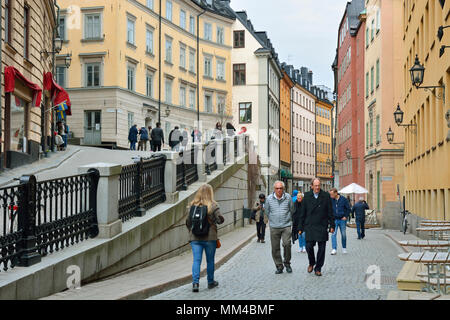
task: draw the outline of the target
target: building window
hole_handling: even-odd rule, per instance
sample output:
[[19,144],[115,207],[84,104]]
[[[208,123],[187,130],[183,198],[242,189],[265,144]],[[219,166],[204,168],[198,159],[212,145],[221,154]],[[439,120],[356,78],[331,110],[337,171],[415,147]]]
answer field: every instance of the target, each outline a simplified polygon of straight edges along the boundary
[[245,46],[245,31],[234,31],[234,48],[244,48]]
[[151,9],[153,9],[153,0],[147,0],[146,2],[146,6]]
[[86,14],[85,17],[85,39],[97,39],[101,38],[101,17],[100,13],[95,13],[97,14]]
[[221,115],[225,113],[225,96],[221,95],[218,95],[217,98],[217,112],[220,116]]
[[171,63],[172,63],[172,39],[166,36],[165,48],[166,52],[165,61]]
[[128,112],[128,128],[131,128],[134,124],[134,113],[130,112]]
[[252,122],[251,111],[252,104],[250,103],[239,103],[239,123],[250,123]]
[[373,119],[370,119],[370,130],[369,134],[370,138],[370,147],[374,146],[373,145]]
[[96,87],[100,86],[100,63],[88,63],[90,64],[86,64],[86,87]]
[[367,71],[366,76],[366,98],[368,98],[369,94],[369,74]]
[[180,45],[180,67],[184,69],[186,69],[186,47],[182,45]]
[[189,90],[189,107],[192,109],[196,108],[195,107],[195,92],[196,94],[195,90],[191,90],[193,89]]
[[191,34],[195,34],[195,18],[192,16],[190,16],[190,26],[189,24],[190,29],[189,30]]
[[166,79],[165,80],[165,102],[171,104],[172,102],[172,80]]
[[127,42],[130,44],[135,45],[135,22],[133,19],[129,18],[127,18]]
[[66,76],[66,67],[62,66],[56,66],[56,80],[57,84],[64,88],[66,87],[65,74]]
[[207,40],[212,41],[212,25],[209,23],[205,22],[204,25],[204,39]]
[[219,60],[217,60],[217,79],[220,80],[225,80],[225,61]]
[[152,54],[153,54],[153,31],[149,29],[147,29],[146,32],[146,52]]
[[166,19],[170,21],[172,21],[172,2],[170,1],[166,1]]
[[224,44],[224,28],[222,27],[217,27],[217,43],[222,44]]
[[128,90],[133,91],[135,91],[135,73],[136,67],[133,65],[129,64],[127,67],[127,86]]
[[59,24],[58,29],[59,35],[62,40],[65,41],[67,40],[66,33],[66,18],[65,16],[61,16],[59,20]]
[[374,90],[374,67],[371,67],[371,75],[370,73],[371,79],[370,79],[371,81],[370,83],[371,87],[370,85],[371,91],[372,94]]
[[377,33],[379,32],[380,28],[380,22],[381,24],[380,17],[380,9],[378,9],[377,12],[377,24],[376,29],[377,27]]
[[379,58],[376,62],[376,85],[377,89],[379,87],[380,71],[380,63]]
[[180,106],[185,107],[186,107],[186,88],[184,87],[180,87],[179,97],[180,101],[179,102]]
[[368,48],[369,44],[369,28],[366,28],[366,48]]
[[195,52],[191,50],[190,49],[189,56],[189,71],[195,73]]
[[233,84],[236,85],[245,85],[246,83],[246,65],[244,64],[234,64],[233,67]]
[[180,10],[180,26],[182,29],[186,29],[186,12],[184,10]]
[[375,39],[374,38],[375,24],[375,20],[373,19],[371,23],[371,40]]
[[30,16],[30,9],[29,7],[25,5],[24,8],[24,46],[23,50],[24,58],[29,59],[29,44]]
[[153,74],[149,73],[147,73],[146,78],[146,95],[149,97],[153,97]]
[[207,56],[205,56],[204,59],[204,76],[208,77],[212,77],[212,72],[211,67],[212,61],[211,57]]
[[11,23],[11,6],[12,0],[5,0],[5,42],[10,43],[11,43],[11,32],[12,28]]
[[376,120],[376,142],[378,145],[381,141],[380,130],[380,117],[381,116],[377,115]]
[[205,112],[210,112],[211,114],[212,110],[212,95],[208,93],[204,95],[205,101],[204,99],[205,103]]

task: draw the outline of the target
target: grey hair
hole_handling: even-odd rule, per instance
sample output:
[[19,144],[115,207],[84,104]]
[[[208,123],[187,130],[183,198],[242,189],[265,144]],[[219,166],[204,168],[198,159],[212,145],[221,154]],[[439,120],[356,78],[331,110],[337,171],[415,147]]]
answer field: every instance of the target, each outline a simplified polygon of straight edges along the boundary
[[285,183],[282,181],[278,180],[277,182],[276,180],[273,186],[274,189],[275,187],[275,185],[279,183],[281,183],[283,187],[284,190],[285,188]]
[[321,182],[320,178],[316,177],[311,180],[311,185],[313,185],[315,180],[318,180],[320,184]]

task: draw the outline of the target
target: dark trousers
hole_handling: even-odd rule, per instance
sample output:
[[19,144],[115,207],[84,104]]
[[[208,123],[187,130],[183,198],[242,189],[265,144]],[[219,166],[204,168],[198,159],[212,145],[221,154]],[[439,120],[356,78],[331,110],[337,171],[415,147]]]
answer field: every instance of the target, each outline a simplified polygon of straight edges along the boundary
[[153,152],[160,151],[161,151],[161,142],[153,142],[152,146],[152,150]]
[[365,219],[356,219],[356,223],[358,238],[360,238],[361,239],[365,237],[365,229],[364,227],[365,223]]
[[259,240],[264,240],[265,236],[265,232],[266,224],[265,225],[264,221],[261,221],[256,223],[257,235],[257,236]]
[[314,253],[314,249],[316,242],[317,241],[306,241],[306,250],[308,255],[309,263],[310,266],[315,266],[314,271],[321,271],[321,269],[324,264],[325,259],[325,255],[326,241],[321,241],[317,242],[318,246],[317,259],[315,257]]

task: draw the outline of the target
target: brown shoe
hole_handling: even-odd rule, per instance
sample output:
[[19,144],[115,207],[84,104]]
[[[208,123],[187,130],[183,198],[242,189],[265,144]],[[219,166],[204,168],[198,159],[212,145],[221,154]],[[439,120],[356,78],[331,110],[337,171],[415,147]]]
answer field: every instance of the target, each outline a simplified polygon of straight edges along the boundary
[[321,272],[320,271],[316,271],[315,274],[317,276],[322,276]]
[[265,243],[265,240],[261,240],[261,243]]
[[309,265],[311,266],[308,266],[308,271],[307,269],[308,273],[311,273],[313,270],[313,266]]

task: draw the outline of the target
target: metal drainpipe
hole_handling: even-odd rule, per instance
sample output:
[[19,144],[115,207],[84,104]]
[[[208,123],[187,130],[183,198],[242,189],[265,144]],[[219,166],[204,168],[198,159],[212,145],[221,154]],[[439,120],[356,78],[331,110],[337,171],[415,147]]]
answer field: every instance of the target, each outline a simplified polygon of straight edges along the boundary
[[199,130],[200,128],[200,124],[199,97],[199,90],[200,92],[199,83],[199,53],[200,55],[199,48],[199,22],[200,16],[204,14],[206,11],[206,9],[204,9],[204,11],[197,15],[197,39],[197,126]]
[[[2,142],[1,142],[3,138],[2,131],[3,129],[1,116],[0,117],[0,170],[4,169],[3,168],[3,161],[2,146]],[[2,29],[0,26],[0,73],[1,75],[2,66],[2,52],[3,48],[2,33]],[[2,103],[1,94],[1,90],[0,93],[0,113],[2,109]],[[2,17],[2,5],[0,5],[0,17]],[[0,84],[1,82],[1,76],[0,77]]]
[[158,89],[159,93],[158,98],[158,121],[160,124],[161,120],[161,54],[162,56],[161,47],[161,35],[162,29],[161,31],[162,21],[162,13],[161,0],[159,2],[159,67],[158,72],[159,74],[158,78],[159,84]]
[[[55,29],[53,30],[52,49],[52,75],[54,78],[56,69],[55,62],[55,35],[59,26],[60,10],[60,8],[58,4],[57,5],[57,0],[54,0],[54,6],[57,7],[57,16],[55,24]],[[54,129],[55,131],[54,115],[54,111],[52,103],[51,105],[51,148],[52,152],[55,152]]]

